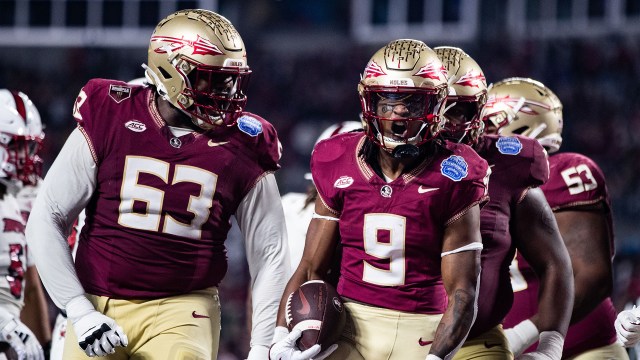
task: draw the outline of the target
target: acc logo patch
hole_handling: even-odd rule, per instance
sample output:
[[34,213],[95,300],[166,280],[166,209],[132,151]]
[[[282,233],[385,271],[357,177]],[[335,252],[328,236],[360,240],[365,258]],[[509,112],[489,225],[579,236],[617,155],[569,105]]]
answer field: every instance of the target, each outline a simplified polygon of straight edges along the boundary
[[125,123],[125,127],[130,130],[136,132],[142,132],[146,130],[146,126],[145,124],[134,119],[129,121]]
[[259,120],[251,116],[245,115],[239,118],[237,122],[237,127],[238,125],[239,130],[253,137],[255,137],[264,131],[263,130],[262,125]]
[[112,84],[109,89],[109,95],[116,103],[120,103],[125,100],[129,98],[131,95],[131,87]]
[[496,146],[500,153],[507,155],[515,155],[519,154],[523,146],[518,138],[512,137],[500,137],[497,142]]
[[334,182],[334,187],[337,188],[346,188],[352,185],[354,181],[353,178],[352,178],[348,176],[342,176]]
[[441,162],[441,174],[449,178],[454,181],[459,181],[464,178],[468,175],[468,165],[462,156],[453,155]]

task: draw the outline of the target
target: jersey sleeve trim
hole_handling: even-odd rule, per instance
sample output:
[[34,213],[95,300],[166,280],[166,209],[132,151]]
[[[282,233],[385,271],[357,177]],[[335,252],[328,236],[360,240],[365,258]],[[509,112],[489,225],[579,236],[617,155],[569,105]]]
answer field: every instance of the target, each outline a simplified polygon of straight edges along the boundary
[[82,126],[78,126],[78,128],[84,137],[87,142],[90,151],[93,159],[96,164],[99,164],[97,153],[93,144],[89,136],[86,131]]
[[520,204],[524,199],[527,195],[530,189],[534,187],[530,186],[526,188],[521,192],[521,193],[516,202],[516,204]]
[[485,195],[482,198],[477,201],[472,203],[461,211],[456,214],[451,218],[445,222],[445,226],[447,226],[456,221],[466,214],[471,208],[477,205],[482,205],[489,201],[489,197]]
[[318,197],[321,201],[322,203],[331,213],[335,215],[339,218],[341,214],[342,213],[334,209],[327,205],[327,204],[320,193],[319,191],[318,193]]
[[275,173],[275,171],[266,171],[256,177],[255,181],[248,187],[243,195],[244,196],[245,196],[264,178],[268,175],[271,174]]
[[599,198],[581,201],[577,201],[564,204],[556,206],[551,208],[553,212],[560,210],[564,210],[582,206],[589,205],[593,205],[605,201],[605,197],[604,196],[600,196]]

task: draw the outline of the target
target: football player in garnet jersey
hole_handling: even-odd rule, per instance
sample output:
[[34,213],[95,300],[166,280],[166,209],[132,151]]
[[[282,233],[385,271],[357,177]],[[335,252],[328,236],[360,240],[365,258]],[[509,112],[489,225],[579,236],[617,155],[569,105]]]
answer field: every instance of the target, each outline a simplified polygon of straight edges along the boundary
[[[593,161],[584,155],[573,153],[559,153],[549,157],[550,174],[549,181],[540,187],[553,211],[571,260],[575,285],[575,296],[570,325],[565,339],[562,359],[628,359],[623,347],[616,343],[614,324],[616,313],[611,300],[612,282],[612,260],[614,253],[614,240],[611,207],[603,173]],[[558,97],[547,87],[538,81],[522,78],[508,78],[490,86],[488,100],[482,114],[490,132],[505,136],[521,135],[535,139],[550,153],[558,152],[562,139],[562,105]],[[515,294],[513,307],[505,319],[504,324],[512,348],[516,352],[525,351],[538,337],[542,312],[542,300],[537,297],[538,289],[547,287],[534,275],[529,262],[519,252],[511,265],[511,276]],[[562,290],[554,287],[553,292]]]
[[478,315],[465,343],[454,359],[513,359],[500,324],[511,307],[513,296],[509,274],[509,265],[514,256],[516,249],[529,260],[545,285],[540,292],[540,311],[538,326],[541,332],[538,354],[552,354],[552,345],[557,344],[555,351],[559,357],[562,350],[562,341],[568,326],[573,296],[573,285],[569,258],[552,213],[539,186],[548,179],[548,165],[546,153],[536,140],[516,135],[505,137],[493,135],[483,135],[483,124],[480,118],[480,112],[487,99],[487,86],[483,71],[475,61],[461,49],[452,47],[439,47],[434,49],[448,71],[449,93],[445,115],[447,121],[444,134],[450,140],[471,145],[481,157],[487,161],[492,170],[489,191],[490,202],[481,209],[482,259],[482,271],[478,301]]
[[[437,137],[443,126],[442,113],[447,92],[446,74],[435,53],[421,41],[404,39],[391,42],[376,52],[367,64],[358,87],[367,131],[336,135],[317,144],[312,155],[311,170],[318,194],[301,262],[288,284],[281,300],[276,338],[283,337],[270,348],[271,359],[289,359],[322,358],[332,351],[328,359],[441,359],[455,352],[467,335],[475,316],[476,294],[480,265],[481,240],[479,227],[480,207],[487,199],[488,165],[469,146],[443,141]],[[284,309],[288,295],[306,281],[323,278],[339,240],[343,249],[337,290],[344,299],[348,322],[339,343],[323,350],[317,345],[301,353],[295,346],[295,339],[300,336],[302,327],[287,332]]]
[[[92,79],[80,90],[72,113],[78,123],[46,176],[33,209],[26,233],[38,267],[46,274],[42,279],[57,306],[65,310],[69,320],[63,359],[81,359],[87,356],[105,356],[111,359],[145,358],[154,359],[216,359],[220,333],[220,306],[217,288],[227,269],[225,241],[234,214],[244,234],[253,290],[253,329],[249,359],[266,359],[272,337],[279,299],[289,272],[283,212],[273,172],[279,168],[280,149],[275,128],[261,117],[244,111],[249,73],[244,43],[233,25],[223,17],[208,10],[180,10],[160,21],[151,36],[145,75],[150,86],[138,86],[115,80]],[[83,208],[87,208],[74,266],[66,239],[74,220]]]
[[0,224],[0,342],[6,342],[23,359],[45,359],[42,344],[47,345],[51,338],[48,313],[44,294],[32,255],[26,245],[24,230],[26,220],[21,212],[21,208],[15,196],[24,185],[34,185],[37,177],[37,151],[42,137],[40,116],[35,106],[24,93],[1,89],[0,94],[0,216],[3,220]]

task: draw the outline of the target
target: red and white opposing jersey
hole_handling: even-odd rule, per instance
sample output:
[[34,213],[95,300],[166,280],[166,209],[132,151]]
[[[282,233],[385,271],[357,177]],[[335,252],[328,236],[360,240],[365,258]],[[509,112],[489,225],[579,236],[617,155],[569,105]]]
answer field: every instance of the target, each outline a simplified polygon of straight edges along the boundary
[[24,232],[25,226],[25,222],[22,217],[18,203],[15,197],[6,193],[0,201],[0,306],[6,306],[6,308],[15,313],[14,316],[19,316],[19,312],[23,305],[24,293],[24,277],[28,267],[33,265],[29,260]]
[[313,179],[323,203],[338,216],[342,249],[340,277],[337,289],[341,295],[366,304],[401,311],[426,314],[439,314],[445,311],[447,299],[441,276],[441,257],[444,232],[448,225],[461,217],[472,207],[485,202],[489,169],[486,161],[479,157],[469,146],[451,143],[437,146],[437,153],[426,159],[413,170],[387,183],[358,155],[366,139],[364,133],[347,133],[332,137],[317,144],[312,155],[311,167]]
[[26,222],[27,221],[37,195],[42,183],[42,179],[39,177],[35,185],[26,185],[21,188],[16,195],[20,210],[22,215]]

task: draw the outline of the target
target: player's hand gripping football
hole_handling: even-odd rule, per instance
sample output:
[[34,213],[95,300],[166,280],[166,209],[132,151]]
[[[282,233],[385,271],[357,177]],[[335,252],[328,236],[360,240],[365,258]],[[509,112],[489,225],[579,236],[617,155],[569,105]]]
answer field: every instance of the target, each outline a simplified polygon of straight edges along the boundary
[[296,341],[301,337],[302,333],[301,329],[295,328],[289,333],[287,329],[283,327],[277,327],[276,332],[284,333],[287,332],[288,334],[272,345],[269,351],[269,360],[321,360],[326,358],[337,349],[338,345],[334,343],[321,353],[321,346],[317,344],[304,351],[300,351],[296,345]]
[[634,307],[631,309],[620,312],[617,317],[614,324],[617,334],[618,342],[624,346],[629,347],[633,346],[640,341],[640,308]]
[[12,319],[4,323],[0,331],[0,340],[8,343],[18,355],[19,359],[32,360],[45,360],[43,350],[34,334],[20,320],[12,318]]
[[112,319],[95,310],[90,301],[83,296],[78,296],[70,301],[66,307],[68,317],[71,321],[78,340],[79,345],[89,357],[98,356],[103,356],[114,353],[117,346],[122,346],[124,347],[128,345],[128,339],[122,328]]

